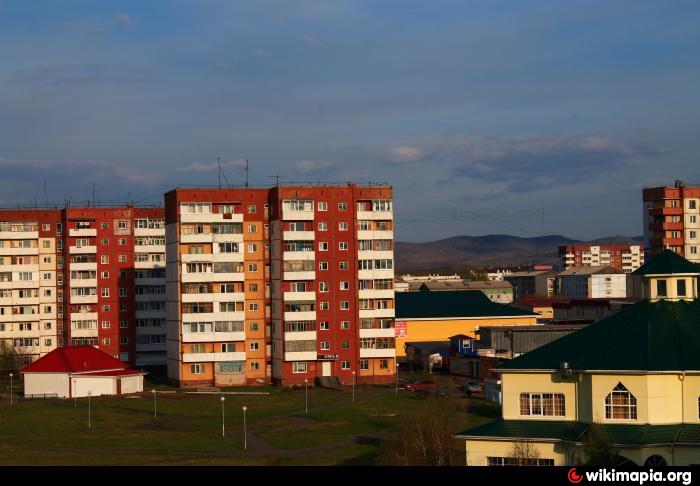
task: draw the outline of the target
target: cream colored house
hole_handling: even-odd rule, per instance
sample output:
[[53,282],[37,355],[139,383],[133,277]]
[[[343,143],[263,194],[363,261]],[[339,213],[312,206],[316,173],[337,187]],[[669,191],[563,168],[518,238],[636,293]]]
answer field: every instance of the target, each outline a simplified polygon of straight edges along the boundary
[[614,315],[506,363],[500,367],[503,399],[502,419],[462,432],[456,436],[465,440],[468,465],[505,465],[521,463],[564,466],[585,463],[584,443],[593,423],[606,436],[613,450],[624,460],[647,466],[700,464],[700,302],[697,298],[700,267],[669,251],[665,251],[633,273],[646,277],[645,289],[647,298]]

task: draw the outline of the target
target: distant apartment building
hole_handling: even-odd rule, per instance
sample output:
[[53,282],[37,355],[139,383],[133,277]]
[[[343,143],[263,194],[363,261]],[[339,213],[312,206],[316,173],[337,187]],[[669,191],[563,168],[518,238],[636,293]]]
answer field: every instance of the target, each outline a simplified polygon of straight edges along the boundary
[[393,239],[392,189],[388,186],[348,185],[279,186],[269,189],[177,189],[166,194],[168,327],[168,373],[170,380],[180,385],[231,385],[273,381],[283,384],[301,384],[325,377],[343,382],[374,383],[394,380],[395,367]]
[[630,273],[644,264],[644,247],[641,245],[581,245],[580,244],[559,246],[559,253],[563,271],[573,267],[585,267],[606,265],[619,270],[625,273]]
[[645,247],[649,256],[656,256],[665,249],[669,249],[695,263],[700,262],[700,186],[686,186],[680,181],[676,181],[673,187],[662,187],[644,188],[643,193],[643,212]]
[[557,283],[558,293],[563,296],[573,298],[625,298],[627,295],[627,275],[621,271],[608,266],[585,267],[573,267],[563,271],[557,275]]
[[513,297],[515,301],[521,301],[524,297],[529,296],[551,297],[555,294],[556,288],[556,272],[552,270],[537,270],[535,271],[525,271],[515,272],[505,276],[504,280],[510,283],[513,288]]
[[91,207],[47,210],[0,210],[0,342],[13,347],[22,362],[30,362],[58,347],[86,345],[95,346],[113,357],[130,364],[151,365],[165,363],[164,288],[164,229],[162,208],[99,208]]

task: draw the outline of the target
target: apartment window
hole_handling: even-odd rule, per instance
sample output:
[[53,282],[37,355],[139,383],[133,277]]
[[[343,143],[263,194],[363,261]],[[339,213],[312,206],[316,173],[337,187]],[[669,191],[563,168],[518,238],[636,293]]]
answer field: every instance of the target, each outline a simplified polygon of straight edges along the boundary
[[329,330],[329,324],[327,321],[323,321],[319,323],[319,329],[322,330]]
[[42,240],[42,244],[43,248],[47,249],[51,247],[51,241],[49,240]]
[[350,326],[350,322],[348,321],[341,321],[340,325],[341,329],[349,329]]
[[248,253],[257,253],[258,249],[258,247],[256,243],[249,243],[248,246]]
[[349,370],[350,368],[350,362],[348,361],[341,361],[341,369],[344,370]]
[[667,296],[667,284],[666,280],[660,279],[656,281],[657,289],[657,296],[663,297]]
[[359,368],[362,372],[363,371],[369,370],[369,361],[366,359],[363,359],[359,360]]
[[126,238],[119,238],[118,241],[118,245],[123,246],[124,246],[128,243],[127,242]]
[[329,303],[327,302],[320,302],[319,305],[319,309],[322,310],[329,310]]
[[103,338],[102,341],[102,345],[110,345],[110,338]]
[[326,282],[319,282],[319,291],[322,292],[329,292],[329,284]]
[[341,231],[346,231],[349,229],[349,225],[348,222],[339,222],[338,225],[338,229]]
[[260,368],[260,363],[258,362],[251,362],[250,365],[250,369],[253,370],[259,370]]
[[318,211],[327,211],[328,209],[328,203],[326,202],[318,202]]
[[109,256],[107,255],[101,255],[101,263],[104,264],[108,264],[109,262]]
[[[105,238],[104,237],[101,241],[101,244],[104,246],[108,246],[109,244],[109,239]],[[80,242],[78,246],[88,246],[87,244],[81,245]],[[86,239],[83,241],[87,242],[88,240]],[[79,242],[84,240],[78,240]]]
[[697,254],[697,246],[691,246],[690,249],[690,254],[695,255]]
[[254,224],[249,224],[248,227],[248,232],[251,233],[256,233],[257,231],[257,226]]
[[123,230],[127,229],[127,222],[122,220],[121,220],[119,221],[118,222],[118,229]]
[[543,393],[520,393],[520,415],[552,416],[565,416],[565,398],[563,394]]
[[349,268],[349,263],[347,262],[342,262],[342,260],[339,264],[339,269],[342,270],[348,270]]
[[554,460],[552,459],[521,458],[507,457],[487,457],[487,465],[490,466],[554,466]]
[[107,222],[101,222],[100,224],[100,228],[103,229],[109,229],[109,223]]
[[102,305],[101,308],[102,311],[105,312],[109,312],[110,310],[110,305]]
[[350,342],[348,341],[343,341],[341,344],[341,348],[344,349],[350,349]]
[[256,283],[249,283],[248,288],[249,292],[256,292],[258,289],[258,284]]
[[328,251],[328,243],[326,242],[319,242],[319,251]]
[[253,351],[257,351],[259,348],[259,343],[257,342],[251,342],[250,345],[250,350]]
[[125,288],[119,288],[119,296],[122,297],[127,297],[127,289]]
[[341,301],[340,304],[340,309],[343,310],[350,310],[349,301]]
[[108,279],[109,277],[109,272],[107,271],[102,271],[101,274],[101,278],[104,279]]
[[248,205],[248,208],[247,206],[248,213],[252,214],[256,213],[256,205],[252,204],[254,205]]
[[694,210],[697,209],[697,201],[692,199],[688,201],[689,205],[688,203],[689,210],[690,209]]
[[128,321],[124,320],[121,320],[120,323],[120,328],[123,329],[129,328],[128,327]]
[[228,242],[224,243],[219,243],[218,245],[219,249],[219,253],[238,253],[238,243]]
[[330,342],[326,341],[322,341],[321,343],[320,341],[320,349],[325,351],[330,350]]
[[119,255],[118,260],[120,263],[124,263],[127,262],[127,255]]
[[689,218],[689,222],[692,223],[697,223],[697,216],[695,215],[690,215]]
[[697,232],[695,230],[691,230],[690,232],[689,230],[689,238],[692,239],[696,239],[697,237]]
[[349,245],[348,242],[339,242],[339,250],[348,250]]
[[248,266],[248,271],[251,272],[256,272],[258,271],[258,267],[257,263],[249,263]]
[[122,312],[127,312],[128,308],[126,304],[120,304],[119,307],[119,311]]
[[110,327],[110,321],[102,321],[101,325],[102,329],[109,329]]
[[605,398],[605,411],[606,419],[633,420],[637,420],[637,405],[636,398],[628,391],[624,385],[620,382],[616,386]]
[[259,309],[258,303],[250,303],[249,306],[249,311],[258,311]]
[[253,331],[258,331],[259,329],[259,324],[255,322],[251,322],[253,323],[250,323],[250,330]]
[[102,288],[101,291],[101,296],[104,297],[109,297],[110,294],[109,289],[110,288]]
[[349,290],[349,282],[347,281],[341,281],[340,284],[340,290]]
[[327,222],[319,222],[318,225],[318,231],[327,231],[328,227]]
[[338,203],[338,210],[341,211],[346,211],[348,207],[347,204],[348,203],[342,202],[340,203]]
[[120,339],[120,345],[127,345],[128,343],[128,337],[126,336],[121,336]]
[[307,371],[307,363],[305,362],[293,362],[293,373],[306,373]]
[[322,271],[328,270],[328,262],[319,262],[319,270],[324,270]]
[[50,231],[50,224],[42,224],[42,231]]
[[191,364],[191,373],[194,374],[204,374],[205,372],[205,364],[201,363]]

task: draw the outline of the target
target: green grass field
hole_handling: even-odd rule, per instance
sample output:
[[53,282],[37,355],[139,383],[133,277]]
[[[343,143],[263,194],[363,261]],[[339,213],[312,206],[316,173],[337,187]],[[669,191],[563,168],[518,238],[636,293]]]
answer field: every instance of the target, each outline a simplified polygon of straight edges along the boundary
[[[138,398],[116,397],[91,398],[91,428],[88,429],[88,398],[78,399],[77,408],[73,400],[20,400],[9,406],[7,381],[0,381],[0,389],[5,395],[0,403],[0,465],[62,464],[67,465],[297,465],[374,464],[383,440],[388,438],[404,423],[431,405],[433,400],[440,400],[454,416],[456,432],[469,425],[476,425],[492,419],[499,409],[491,403],[462,397],[454,390],[454,396],[438,398],[423,398],[401,390],[397,395],[392,387],[357,387],[353,406],[352,393],[309,387],[309,413],[305,413],[304,389],[283,389],[271,386],[228,389],[232,391],[269,392],[269,395],[227,395],[224,404],[226,435],[222,438],[222,412],[220,395],[178,394],[159,394],[157,401],[158,416],[154,418],[154,404],[151,394]],[[247,451],[244,451],[243,416],[242,407],[247,406]]]

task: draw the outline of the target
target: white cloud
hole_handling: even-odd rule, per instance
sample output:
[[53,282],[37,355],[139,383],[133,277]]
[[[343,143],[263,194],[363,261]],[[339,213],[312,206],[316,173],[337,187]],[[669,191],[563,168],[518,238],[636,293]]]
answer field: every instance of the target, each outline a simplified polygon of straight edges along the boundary
[[135,21],[129,16],[129,15],[121,13],[123,14],[117,14],[115,18],[117,24],[118,24],[124,27],[132,27],[137,25]]
[[327,161],[318,161],[304,160],[296,163],[294,167],[296,171],[302,174],[308,174],[318,172],[318,173],[327,171],[335,165],[331,162]]
[[398,163],[415,161],[419,159],[423,156],[423,152],[416,147],[406,146],[400,146],[389,149],[389,155],[391,160]]
[[[200,162],[194,162],[188,165],[175,167],[175,170],[179,172],[210,172],[218,170],[219,164],[215,161],[213,162],[208,162],[204,163]],[[246,167],[246,161],[243,159],[230,160],[232,161],[221,162],[222,169],[229,168],[233,168],[240,169]]]

